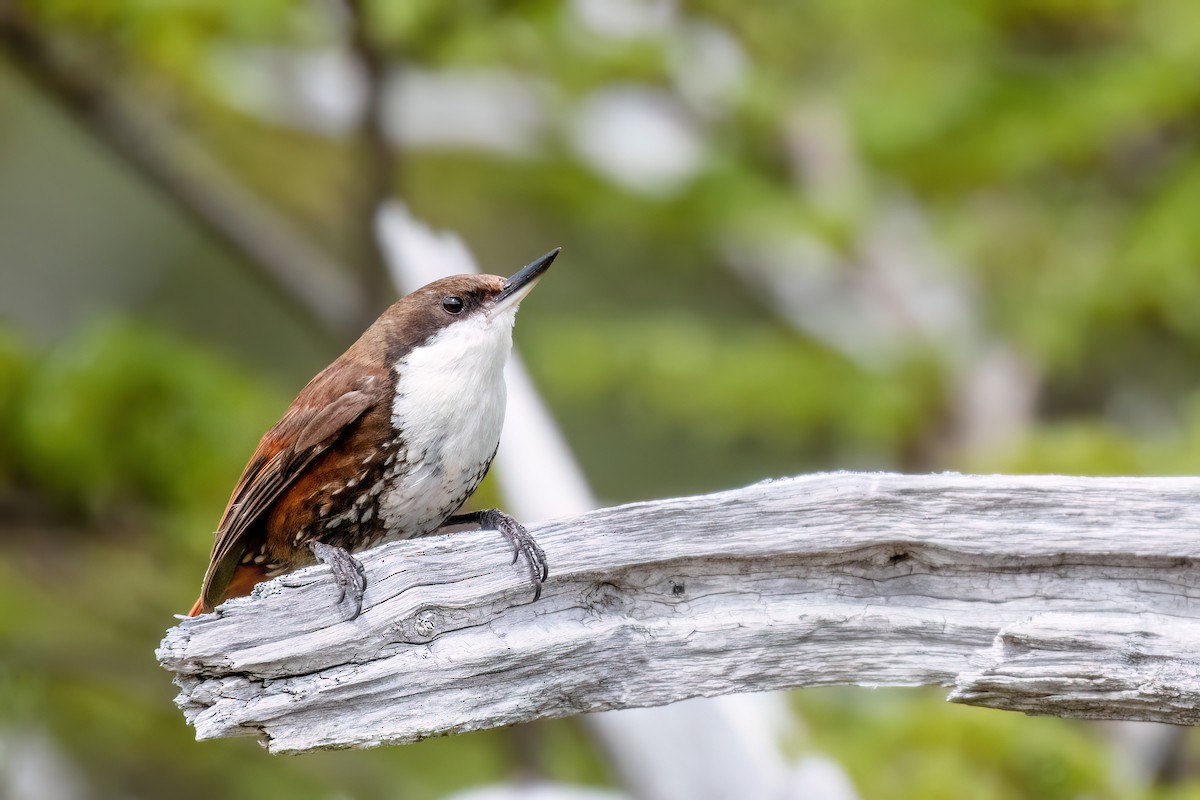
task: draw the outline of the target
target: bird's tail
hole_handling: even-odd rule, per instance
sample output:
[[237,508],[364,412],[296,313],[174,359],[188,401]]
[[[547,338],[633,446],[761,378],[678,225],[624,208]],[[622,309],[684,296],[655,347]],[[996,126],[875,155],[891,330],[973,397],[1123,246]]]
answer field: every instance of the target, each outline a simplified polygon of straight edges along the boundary
[[[235,569],[227,586],[220,599],[213,606],[217,605],[230,598],[249,595],[254,586],[261,582],[267,580],[266,571],[263,565],[249,564],[241,564]],[[205,607],[204,598],[200,597],[195,603],[187,615],[192,617],[213,611],[213,607]]]

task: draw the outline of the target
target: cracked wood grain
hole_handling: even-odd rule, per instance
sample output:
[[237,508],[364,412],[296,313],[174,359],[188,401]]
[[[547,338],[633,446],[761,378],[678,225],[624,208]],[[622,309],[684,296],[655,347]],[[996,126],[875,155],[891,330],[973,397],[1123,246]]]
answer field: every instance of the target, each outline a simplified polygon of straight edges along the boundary
[[182,620],[165,637],[157,655],[182,689],[177,702],[201,739],[255,734],[276,752],[369,746],[598,710],[659,705],[690,697],[828,684],[948,686],[952,701],[1044,714],[1200,724],[1200,479],[832,473],[777,480],[717,494],[617,506],[533,527],[552,572],[541,600],[533,604],[526,571],[497,532],[470,531],[382,545],[361,555],[369,579],[362,616],[350,623],[339,621],[327,568],[318,566],[284,576],[206,616]]

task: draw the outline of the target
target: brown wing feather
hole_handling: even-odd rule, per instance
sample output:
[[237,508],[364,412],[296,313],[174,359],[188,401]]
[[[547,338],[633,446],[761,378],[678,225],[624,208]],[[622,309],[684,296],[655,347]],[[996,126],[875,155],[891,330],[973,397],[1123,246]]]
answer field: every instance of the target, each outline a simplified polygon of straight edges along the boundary
[[[367,374],[347,388],[344,373],[336,362],[306,386],[280,421],[264,435],[233,491],[218,528],[209,564],[202,584],[201,603],[206,612],[221,601],[246,548],[247,533],[271,506],[283,490],[296,480],[310,462],[336,442],[346,429],[383,398],[385,381],[379,375]],[[338,388],[350,390],[337,395]]]

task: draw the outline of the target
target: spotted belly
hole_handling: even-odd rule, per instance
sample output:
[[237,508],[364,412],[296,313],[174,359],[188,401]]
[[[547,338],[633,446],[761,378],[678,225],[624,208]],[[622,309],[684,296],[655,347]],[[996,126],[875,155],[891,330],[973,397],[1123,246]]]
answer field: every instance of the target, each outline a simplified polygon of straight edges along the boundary
[[404,539],[427,535],[435,530],[471,496],[485,476],[495,455],[496,447],[494,443],[484,455],[467,459],[451,457],[434,447],[414,454],[399,448],[391,468],[385,471],[385,488],[379,497],[377,513],[388,538]]
[[486,475],[495,454],[495,446],[487,457],[472,465],[428,451],[413,455],[401,447],[389,447],[378,461],[363,465],[364,469],[342,486],[326,485],[313,497],[311,522],[297,530],[292,545],[297,549],[306,548],[311,541],[319,541],[353,551],[365,549],[384,539],[406,539],[431,534],[470,497]]

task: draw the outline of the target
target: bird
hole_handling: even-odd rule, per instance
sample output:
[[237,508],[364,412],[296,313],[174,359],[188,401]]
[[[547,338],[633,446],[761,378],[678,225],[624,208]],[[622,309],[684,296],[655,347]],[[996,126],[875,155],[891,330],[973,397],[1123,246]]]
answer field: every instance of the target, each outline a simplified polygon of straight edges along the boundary
[[436,280],[396,301],[339,357],[315,376],[262,438],[236,484],[219,523],[198,598],[188,616],[211,612],[226,599],[249,594],[256,584],[318,561],[328,565],[339,592],[336,602],[347,621],[360,616],[367,578],[354,554],[382,540],[427,536],[449,526],[474,525],[499,531],[513,547],[513,561],[524,555],[537,601],[549,573],[544,552],[520,522],[498,509],[456,514],[485,477],[497,451],[505,412],[506,388],[503,375],[518,307],[561,251],[557,247],[506,278],[494,275],[457,275]]

